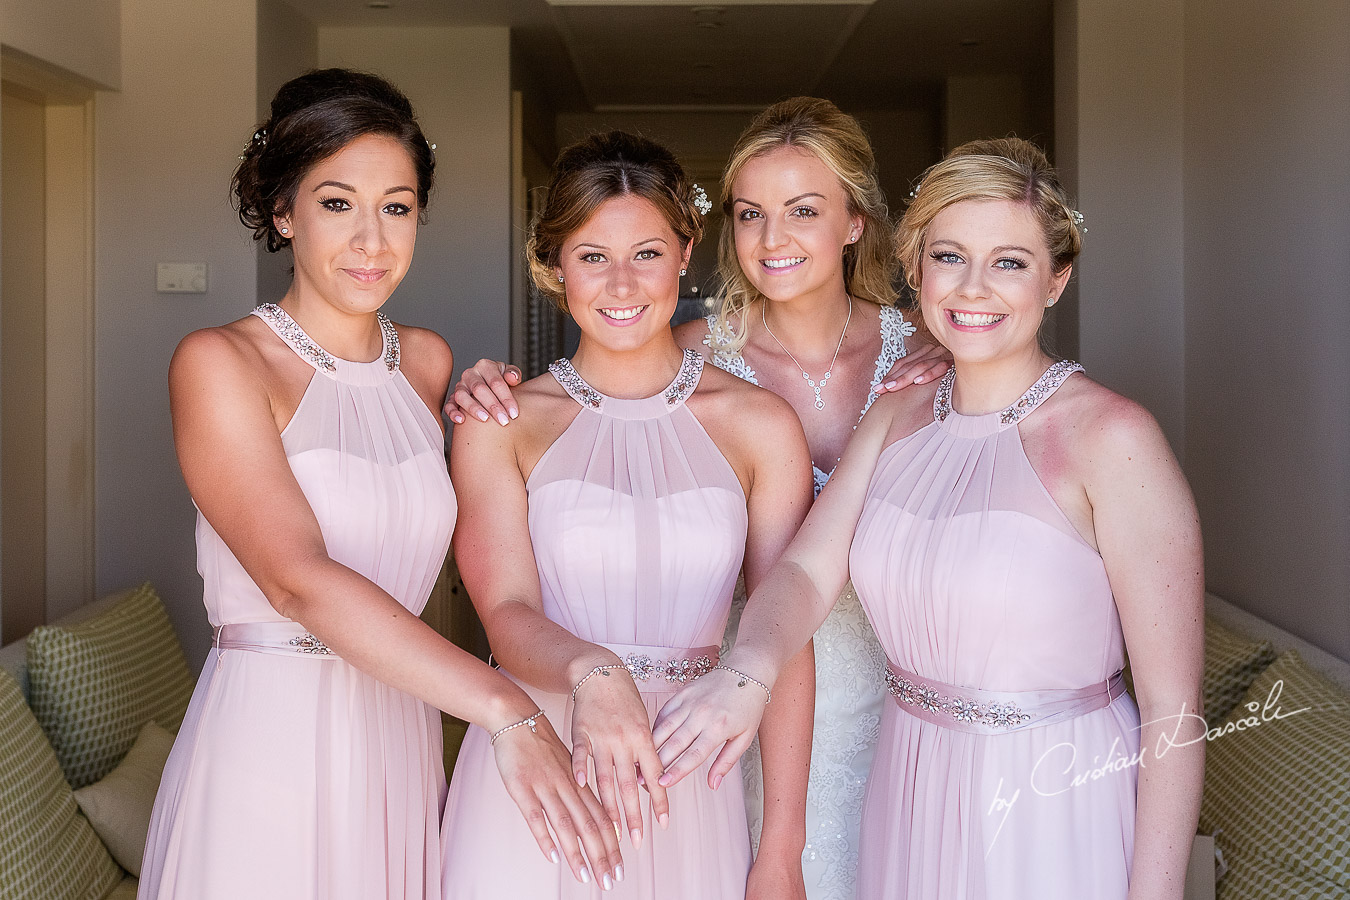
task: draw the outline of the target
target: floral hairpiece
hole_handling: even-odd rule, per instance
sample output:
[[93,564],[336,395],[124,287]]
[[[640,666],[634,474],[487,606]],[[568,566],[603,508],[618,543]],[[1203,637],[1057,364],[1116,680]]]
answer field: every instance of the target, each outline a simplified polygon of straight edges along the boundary
[[693,206],[698,210],[700,214],[705,216],[712,210],[712,204],[706,191],[699,184],[693,184],[691,190]]
[[246,143],[244,147],[244,153],[238,157],[241,161],[247,158],[248,154],[252,151],[259,151],[267,145],[267,131],[265,127],[256,131]]
[[1085,219],[1083,214],[1079,210],[1073,209],[1069,211],[1070,216],[1074,223],[1082,234],[1087,234],[1087,229],[1084,224]]

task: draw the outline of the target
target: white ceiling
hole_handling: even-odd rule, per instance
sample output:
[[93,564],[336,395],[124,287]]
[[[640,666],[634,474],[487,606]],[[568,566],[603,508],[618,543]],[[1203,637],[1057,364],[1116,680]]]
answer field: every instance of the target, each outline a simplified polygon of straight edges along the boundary
[[734,0],[693,5],[693,0],[564,0],[557,6],[542,0],[387,0],[390,8],[371,8],[368,0],[286,0],[318,25],[483,25],[512,27],[514,47],[550,92],[555,109],[572,111],[629,108],[758,108],[783,97],[804,93],[826,95],[840,104],[874,108],[931,105],[950,75],[1016,74],[1048,86],[1051,68],[1052,0],[874,0],[781,0],[777,3]]

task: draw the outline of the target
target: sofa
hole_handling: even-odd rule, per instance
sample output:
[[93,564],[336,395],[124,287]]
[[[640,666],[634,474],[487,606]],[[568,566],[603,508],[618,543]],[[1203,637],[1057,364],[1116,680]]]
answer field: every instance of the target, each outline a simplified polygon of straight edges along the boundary
[[176,731],[182,721],[195,683],[159,597],[148,584],[104,598],[0,650],[0,900],[129,900],[134,897],[151,805]]

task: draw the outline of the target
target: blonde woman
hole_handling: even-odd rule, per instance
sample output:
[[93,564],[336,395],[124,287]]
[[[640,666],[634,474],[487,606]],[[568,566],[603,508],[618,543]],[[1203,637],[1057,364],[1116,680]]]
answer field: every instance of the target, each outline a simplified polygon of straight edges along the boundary
[[[719,314],[675,328],[679,345],[699,351],[714,365],[785,398],[801,421],[810,447],[816,493],[824,486],[859,420],[878,394],[938,377],[947,369],[947,353],[924,341],[911,353],[904,340],[915,331],[895,306],[893,284],[896,268],[886,203],[880,190],[872,148],[859,123],[825,99],[800,97],[778,103],[759,114],[738,139],[722,176],[720,204],[727,218],[721,234],[718,265],[725,289]],[[854,896],[861,806],[884,700],[883,653],[850,586],[846,585],[815,639],[816,683],[813,742],[805,819],[794,834],[810,900],[850,900]],[[506,383],[519,379],[515,370],[487,360],[465,373],[446,412],[508,422],[517,410]],[[748,818],[757,846],[765,819],[782,814],[775,808],[765,811],[763,771],[783,771],[771,761],[762,768],[758,741],[743,764]],[[770,711],[761,730],[767,735],[792,727]],[[744,600],[744,585],[739,587],[727,639],[732,640]],[[769,796],[791,794],[788,785],[772,784]]]
[[[722,678],[695,684],[667,703],[654,729],[669,786],[713,755],[713,777],[751,741],[763,712],[759,684],[772,689],[780,661],[793,655],[827,613],[849,573],[886,652],[888,701],[864,809],[858,891],[863,900],[907,898],[1178,900],[1199,808],[1204,753],[1197,719],[1202,659],[1202,556],[1197,516],[1188,487],[1156,422],[1142,408],[1087,378],[1078,364],[1048,356],[1036,340],[1045,310],[1059,299],[1080,248],[1081,224],[1042,153],[1027,142],[1006,139],[965,145],[928,171],[899,228],[900,256],[929,328],[955,359],[935,391],[906,391],[874,403],[803,527],[746,607],[737,643],[723,663],[746,674],[746,688]],[[1139,706],[1120,682],[1128,646]]]

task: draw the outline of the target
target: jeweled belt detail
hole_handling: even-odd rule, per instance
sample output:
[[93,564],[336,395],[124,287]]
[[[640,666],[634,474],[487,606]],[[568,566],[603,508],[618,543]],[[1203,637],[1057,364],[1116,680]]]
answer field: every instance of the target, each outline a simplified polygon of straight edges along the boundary
[[615,652],[635,682],[639,683],[643,690],[652,690],[663,683],[675,689],[711,671],[719,659],[719,650],[715,645],[688,649],[603,642],[602,645]]
[[219,650],[237,649],[276,654],[317,658],[338,659],[338,655],[318,638],[295,622],[260,622],[256,623],[233,623],[215,627],[213,631],[213,645]]
[[955,687],[920,677],[888,662],[885,678],[887,689],[899,707],[917,717],[941,726],[972,733],[995,734],[1041,726],[1075,717],[1107,706],[1124,692],[1123,674],[1119,671],[1106,680],[1080,689],[1001,692]]

